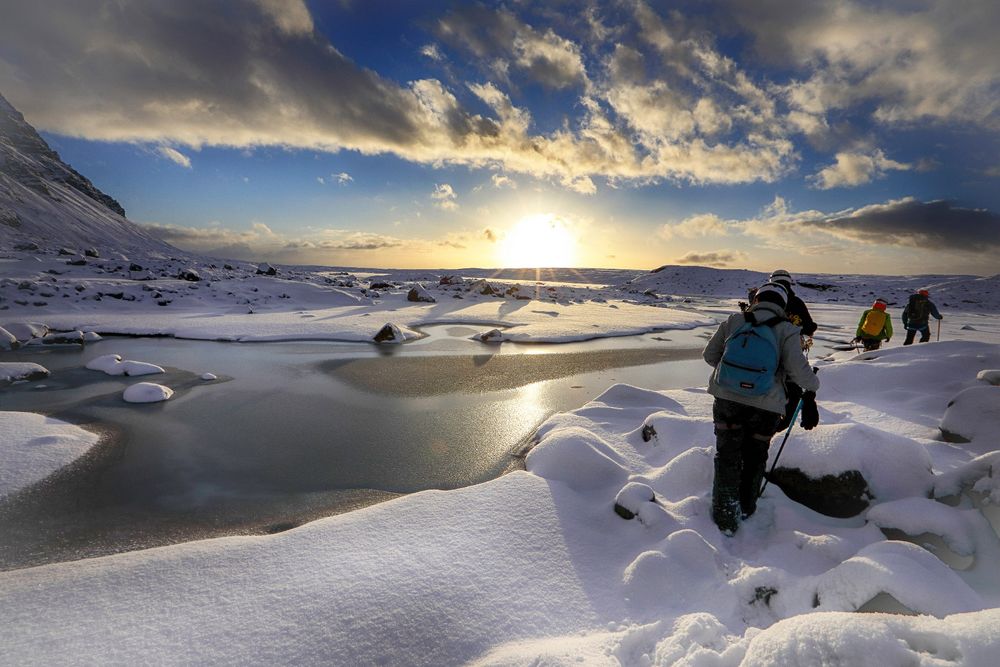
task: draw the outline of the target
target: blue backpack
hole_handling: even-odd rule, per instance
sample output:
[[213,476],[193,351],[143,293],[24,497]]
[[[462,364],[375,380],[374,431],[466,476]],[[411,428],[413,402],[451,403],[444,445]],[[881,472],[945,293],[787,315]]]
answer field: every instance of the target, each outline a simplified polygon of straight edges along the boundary
[[777,317],[758,323],[752,313],[745,313],[746,322],[734,331],[726,341],[722,358],[716,369],[716,381],[718,385],[733,392],[749,396],[762,396],[768,393],[774,385],[780,358],[778,343],[772,327],[785,318]]

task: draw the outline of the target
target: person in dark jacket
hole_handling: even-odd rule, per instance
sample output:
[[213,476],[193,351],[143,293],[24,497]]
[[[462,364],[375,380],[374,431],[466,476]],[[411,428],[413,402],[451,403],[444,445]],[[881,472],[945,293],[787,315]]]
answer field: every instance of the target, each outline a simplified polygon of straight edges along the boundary
[[[712,517],[717,526],[729,536],[737,530],[739,520],[753,514],[766,465],[770,441],[785,410],[786,400],[785,384],[792,382],[803,388],[802,426],[807,430],[816,427],[819,417],[814,396],[820,385],[800,348],[800,329],[785,318],[786,293],[780,284],[768,283],[759,288],[747,312],[734,314],[721,324],[703,351],[704,360],[715,369],[710,378],[708,392],[714,396],[713,416],[716,438],[715,471],[712,496]],[[773,384],[764,395],[749,395],[722,385],[719,381],[719,369],[729,339],[749,318],[772,327],[778,350],[777,368]]]
[[[787,270],[777,269],[772,272],[769,281],[782,285],[789,295],[786,314],[790,322],[801,328],[801,346],[803,351],[808,351],[812,345],[812,337],[818,326],[812,318],[806,305],[794,292],[792,286],[793,280],[791,275]],[[802,395],[802,389],[793,382],[789,382],[786,388],[787,400],[785,414],[777,427],[778,431],[784,430],[789,426],[794,412]]]
[[910,296],[907,305],[902,312],[902,322],[907,332],[903,345],[911,345],[917,332],[921,333],[920,341],[921,343],[930,341],[929,317],[932,316],[939,321],[943,319],[935,305],[929,298],[929,290],[920,288],[917,293]]

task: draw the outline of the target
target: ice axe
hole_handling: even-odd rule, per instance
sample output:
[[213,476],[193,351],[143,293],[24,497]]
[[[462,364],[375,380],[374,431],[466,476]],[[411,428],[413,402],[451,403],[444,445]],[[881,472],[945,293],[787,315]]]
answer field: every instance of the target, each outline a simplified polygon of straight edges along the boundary
[[[791,432],[795,424],[802,407],[803,401],[801,397],[797,404],[783,439],[770,470],[764,477],[764,481],[757,495],[758,500],[761,497],[769,481],[770,476],[773,474],[784,447],[788,440]],[[814,374],[818,373],[818,367],[813,367]]]

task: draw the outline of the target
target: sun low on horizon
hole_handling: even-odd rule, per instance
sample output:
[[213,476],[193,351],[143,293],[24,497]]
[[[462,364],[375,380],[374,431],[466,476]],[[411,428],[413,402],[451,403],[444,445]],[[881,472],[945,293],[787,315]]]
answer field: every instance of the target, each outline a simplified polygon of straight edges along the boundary
[[551,213],[538,213],[525,216],[516,222],[498,241],[496,251],[496,261],[501,268],[548,268],[576,266],[578,257],[577,240],[566,221],[559,216]]

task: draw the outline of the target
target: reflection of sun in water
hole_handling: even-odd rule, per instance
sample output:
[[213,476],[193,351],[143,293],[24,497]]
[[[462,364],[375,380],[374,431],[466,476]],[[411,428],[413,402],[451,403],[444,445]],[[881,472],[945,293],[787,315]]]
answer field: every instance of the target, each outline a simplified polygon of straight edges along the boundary
[[498,254],[502,268],[512,268],[567,267],[575,265],[575,249],[576,241],[564,220],[552,214],[536,214],[524,218],[518,222],[514,228],[508,231],[498,245]]

